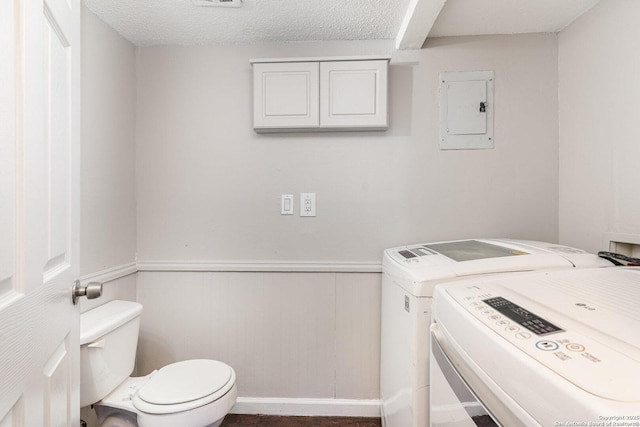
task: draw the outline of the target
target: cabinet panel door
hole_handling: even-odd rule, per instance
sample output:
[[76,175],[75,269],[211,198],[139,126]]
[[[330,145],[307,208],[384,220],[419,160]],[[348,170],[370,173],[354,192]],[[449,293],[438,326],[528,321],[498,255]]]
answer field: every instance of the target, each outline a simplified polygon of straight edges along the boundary
[[292,63],[257,63],[253,65],[254,79],[254,129],[259,130],[275,130],[289,128],[317,127],[319,123],[319,64],[315,62],[296,62]]
[[355,61],[321,62],[320,67],[320,125],[323,127],[377,129],[386,129],[388,125],[387,104],[387,68],[388,62],[384,60],[375,60],[373,61]]

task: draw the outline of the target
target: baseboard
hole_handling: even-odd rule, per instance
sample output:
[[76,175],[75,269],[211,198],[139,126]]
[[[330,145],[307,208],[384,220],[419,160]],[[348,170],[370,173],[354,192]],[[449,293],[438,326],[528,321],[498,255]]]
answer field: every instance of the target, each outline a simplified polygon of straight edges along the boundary
[[294,416],[332,416],[355,417],[365,417],[380,418],[380,401],[377,399],[370,400],[348,399],[321,399],[299,398],[268,398],[238,397],[236,404],[230,412],[236,414],[256,414],[271,415]]

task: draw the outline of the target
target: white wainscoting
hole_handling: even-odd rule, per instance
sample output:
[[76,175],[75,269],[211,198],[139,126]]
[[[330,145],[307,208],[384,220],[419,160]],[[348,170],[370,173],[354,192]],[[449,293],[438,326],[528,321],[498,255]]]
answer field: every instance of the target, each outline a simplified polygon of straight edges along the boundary
[[229,364],[236,370],[239,399],[238,411],[253,413],[353,415],[378,417],[380,337],[380,273],[316,271],[186,271],[186,266],[175,263],[171,268],[183,271],[138,271],[136,301],[144,305],[138,350],[137,367],[141,376],[175,361],[197,358],[217,359]]
[[239,398],[233,413],[302,416],[347,416],[380,417],[379,388],[380,264],[269,262],[174,262],[140,261],[110,268],[81,277],[81,282],[99,281],[104,283],[104,295],[101,299],[81,301],[81,312],[115,299],[136,300],[144,305],[136,373],[141,376],[168,363],[193,358],[219,359],[233,366],[237,373]]

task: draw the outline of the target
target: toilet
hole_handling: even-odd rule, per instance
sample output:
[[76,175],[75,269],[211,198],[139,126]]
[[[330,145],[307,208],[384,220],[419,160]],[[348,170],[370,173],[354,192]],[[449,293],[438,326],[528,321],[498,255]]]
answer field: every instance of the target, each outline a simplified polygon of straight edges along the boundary
[[205,359],[188,360],[170,364],[143,377],[129,377],[134,367],[142,306],[135,302],[115,300],[81,314],[80,328],[81,406],[93,405],[101,427],[218,427],[234,405],[237,397],[235,372],[230,366],[220,361]]

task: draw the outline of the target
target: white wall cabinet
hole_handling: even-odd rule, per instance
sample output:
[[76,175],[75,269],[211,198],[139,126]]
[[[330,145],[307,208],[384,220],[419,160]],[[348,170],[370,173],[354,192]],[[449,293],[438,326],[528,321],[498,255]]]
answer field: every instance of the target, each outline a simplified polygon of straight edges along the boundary
[[271,62],[253,62],[254,82],[254,129],[259,132],[367,130],[384,130],[388,128],[387,98],[387,77],[388,59],[378,60]]

